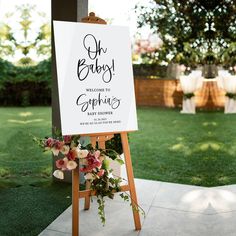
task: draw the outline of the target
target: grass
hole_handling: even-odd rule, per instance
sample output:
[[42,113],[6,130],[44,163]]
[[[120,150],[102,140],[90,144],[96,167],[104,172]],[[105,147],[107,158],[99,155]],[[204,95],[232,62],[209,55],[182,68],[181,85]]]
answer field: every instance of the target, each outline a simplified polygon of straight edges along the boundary
[[143,108],[138,110],[139,132],[130,133],[130,142],[134,171],[136,177],[141,178],[164,181],[196,185],[209,187],[236,183],[236,114],[225,115],[221,112],[202,112],[195,115],[181,114],[175,110]]
[[[172,182],[205,186],[213,186],[236,183],[236,115],[225,115],[221,112],[202,112],[195,115],[185,115],[176,110],[149,108],[138,108],[139,131],[130,133],[130,144],[135,176],[141,178]],[[51,113],[49,107],[31,107],[29,108],[0,108],[0,210],[1,214],[0,221],[0,236],[30,236],[37,235],[65,209],[71,204],[71,185],[51,183],[51,154],[43,154],[40,148],[33,143],[30,134],[40,137],[50,135],[51,125]]]
[[71,186],[67,184],[52,183],[51,178],[51,165],[52,161],[49,154],[42,154],[42,150],[34,144],[30,135],[31,134],[41,137],[50,134],[51,126],[51,113],[49,108],[31,107],[33,108],[0,108],[0,210],[1,214],[0,221],[0,236],[30,236],[37,235],[65,209],[71,204]]

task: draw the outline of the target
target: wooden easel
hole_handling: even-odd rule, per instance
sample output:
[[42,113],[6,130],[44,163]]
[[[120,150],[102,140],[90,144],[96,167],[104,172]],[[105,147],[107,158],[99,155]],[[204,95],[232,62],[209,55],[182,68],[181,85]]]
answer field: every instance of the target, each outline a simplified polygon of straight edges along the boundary
[[[86,190],[82,191],[79,190],[79,183],[80,185],[79,176],[79,167],[72,171],[72,236],[79,236],[79,198],[85,198],[84,210],[88,210],[90,207],[90,197],[96,195],[96,192],[90,190],[90,184],[88,180],[86,183]],[[130,192],[133,215],[135,227],[135,230],[141,230],[141,225],[139,213],[135,208],[138,204],[137,199],[135,186],[133,172],[131,159],[128,140],[127,132],[120,132],[121,137],[122,145],[125,158],[126,171],[127,171],[128,184],[121,186],[121,191],[128,191]],[[84,136],[89,136],[91,139],[91,143],[94,148],[98,143],[98,147],[105,150],[105,142],[109,140],[113,137],[115,133],[101,133],[99,134],[95,134],[81,135]],[[82,22],[86,23],[105,24],[107,22],[100,18],[96,17],[94,13],[90,13],[89,16],[82,19]]]

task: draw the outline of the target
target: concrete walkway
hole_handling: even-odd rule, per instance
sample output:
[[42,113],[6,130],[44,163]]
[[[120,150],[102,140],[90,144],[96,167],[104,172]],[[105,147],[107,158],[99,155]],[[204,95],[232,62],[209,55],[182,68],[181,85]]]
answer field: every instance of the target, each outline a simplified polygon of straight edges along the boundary
[[[81,210],[80,211],[80,236],[176,236],[236,236],[236,185],[211,188],[198,187],[194,186],[176,184],[146,180],[136,179],[136,187],[140,206],[146,211],[146,218],[142,218],[142,229],[140,232],[134,231],[134,227],[131,207],[118,196],[113,200],[106,200],[106,224],[103,228],[98,217],[96,200],[92,203],[89,211],[82,210],[83,200],[80,201]],[[65,211],[41,233],[40,236],[66,236],[71,235],[71,206]]]

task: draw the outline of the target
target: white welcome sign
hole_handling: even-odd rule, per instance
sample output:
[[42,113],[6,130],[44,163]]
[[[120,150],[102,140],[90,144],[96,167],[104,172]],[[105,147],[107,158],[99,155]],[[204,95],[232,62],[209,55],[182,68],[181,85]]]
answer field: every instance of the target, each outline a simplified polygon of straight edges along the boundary
[[60,21],[53,21],[54,31],[58,83],[61,118],[62,134],[65,135],[128,131],[137,130],[137,122],[131,56],[131,45],[129,37],[129,32],[127,27],[113,26],[83,23],[64,22]]

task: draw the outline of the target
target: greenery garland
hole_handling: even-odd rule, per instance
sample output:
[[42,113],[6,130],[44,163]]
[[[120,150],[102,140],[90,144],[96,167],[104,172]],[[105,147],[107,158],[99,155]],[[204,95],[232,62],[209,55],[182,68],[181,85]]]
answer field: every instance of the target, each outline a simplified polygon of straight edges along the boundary
[[190,99],[195,96],[194,93],[184,93],[183,96],[184,101],[185,100]]
[[236,94],[235,93],[231,93],[227,92],[225,96],[229,97],[228,98],[236,100]]

